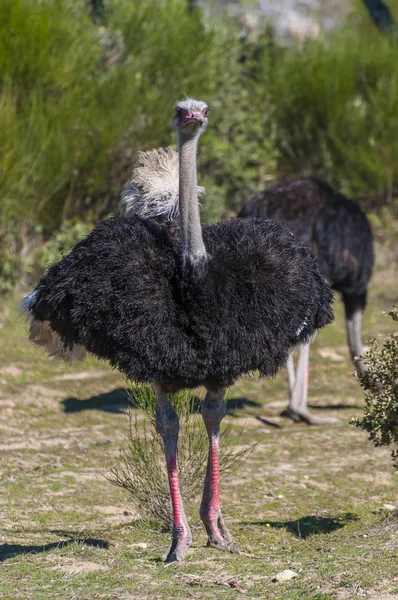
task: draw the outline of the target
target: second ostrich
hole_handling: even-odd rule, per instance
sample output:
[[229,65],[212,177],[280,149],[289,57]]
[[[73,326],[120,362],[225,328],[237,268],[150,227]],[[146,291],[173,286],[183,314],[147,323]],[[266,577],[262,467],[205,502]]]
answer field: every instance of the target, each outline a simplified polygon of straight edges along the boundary
[[[307,248],[280,224],[263,219],[238,220],[201,226],[199,212],[196,159],[198,141],[207,124],[207,104],[188,98],[175,105],[174,125],[178,140],[178,161],[170,154],[179,175],[178,203],[168,201],[163,193],[161,203],[146,196],[143,185],[134,212],[102,222],[61,261],[51,267],[35,289],[25,300],[25,307],[34,321],[45,322],[60,336],[65,349],[79,344],[97,356],[106,359],[133,380],[152,383],[156,396],[156,426],[163,439],[173,513],[172,542],[166,557],[168,561],[183,560],[192,540],[179,489],[177,463],[178,419],[167,394],[203,385],[207,391],[202,411],[209,440],[208,462],[200,514],[208,535],[208,545],[233,552],[237,550],[222,518],[219,487],[219,434],[221,421],[226,412],[224,398],[225,388],[242,374],[257,370],[264,376],[272,375],[285,364],[292,347],[308,341],[315,331],[332,320],[332,296]],[[179,214],[179,226],[167,220],[167,213]],[[165,174],[171,170],[167,153],[161,155],[166,162]]]
[[[366,305],[367,288],[372,272],[374,258],[372,233],[368,220],[358,204],[339,193],[325,182],[315,178],[303,178],[284,183],[273,184],[247,202],[238,216],[256,218],[264,216],[284,224],[310,247],[319,264],[320,270],[332,289],[341,292],[345,310],[347,339],[351,357],[358,372],[363,372],[364,364],[361,358],[363,352],[361,332],[362,313]],[[289,405],[284,414],[296,421],[302,420],[310,424],[319,424],[335,420],[322,418],[312,415],[307,408],[309,344],[301,349],[296,373],[292,356],[288,363],[289,393]]]

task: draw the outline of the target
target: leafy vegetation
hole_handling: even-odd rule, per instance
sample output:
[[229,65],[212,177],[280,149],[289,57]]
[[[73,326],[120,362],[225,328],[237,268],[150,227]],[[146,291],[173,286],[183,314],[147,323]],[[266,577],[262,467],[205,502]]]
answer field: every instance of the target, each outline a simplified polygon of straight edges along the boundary
[[185,94],[202,97],[212,104],[210,131],[201,139],[200,158],[201,182],[208,188],[203,207],[203,219],[209,221],[234,215],[246,197],[262,188],[270,179],[301,174],[318,174],[348,193],[356,195],[379,194],[378,204],[386,204],[394,213],[398,158],[395,134],[397,127],[398,77],[396,67],[396,44],[365,22],[370,20],[363,6],[342,30],[300,45],[284,45],[268,29],[257,41],[242,40],[234,23],[226,18],[204,16],[199,10],[190,11],[186,0],[114,0],[107,2],[103,27],[90,20],[85,0],[3,0],[0,27],[0,263],[3,290],[11,289],[24,273],[23,258],[31,265],[37,255],[30,251],[77,219],[91,223],[117,210],[117,201],[138,151],[175,143],[170,124],[173,101]]
[[398,98],[398,77],[395,66],[396,45],[392,40],[362,33],[358,29],[354,36],[350,26],[346,29],[327,40],[310,40],[300,48],[288,49],[274,53],[271,65],[268,54],[260,63],[259,79],[268,78],[273,104],[273,117],[278,128],[277,145],[280,152],[280,169],[284,174],[316,173],[326,178],[351,194],[364,194],[377,190],[389,190],[397,177],[398,155],[393,139],[398,120],[395,108]]
[[[34,284],[49,266],[59,261],[61,257],[71,251],[74,245],[76,244],[89,234],[94,224],[92,220],[83,221],[76,218],[63,220],[59,229],[55,231],[53,235],[43,243],[37,243],[37,237],[36,242],[30,250],[22,260],[22,267],[24,271],[26,279],[30,284]],[[40,239],[41,228],[37,226],[36,233]]]
[[[392,446],[392,459],[398,469],[398,332],[386,335],[383,346],[379,347],[375,339],[370,342],[370,347],[365,356],[365,363],[367,367],[367,371],[359,377],[361,384],[365,391],[365,399],[366,403],[364,417],[352,421],[355,425],[368,432],[370,438],[376,446]],[[394,321],[398,321],[398,308],[396,307],[388,313]],[[382,385],[382,390],[375,388],[376,384]]]

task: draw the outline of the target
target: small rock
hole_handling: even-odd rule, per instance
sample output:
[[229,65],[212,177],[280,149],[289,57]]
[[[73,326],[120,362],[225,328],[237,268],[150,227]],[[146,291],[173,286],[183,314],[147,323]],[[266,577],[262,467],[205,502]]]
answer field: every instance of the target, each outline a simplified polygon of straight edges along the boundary
[[398,509],[398,506],[393,504],[387,503],[381,507],[382,509],[390,512],[394,511]]
[[86,444],[82,443],[78,443],[78,450],[83,451],[85,451],[90,447]]
[[273,583],[288,581],[296,577],[298,577],[298,573],[297,573],[290,569],[288,569],[279,573],[271,579]]
[[128,545],[132,548],[140,549],[144,550],[148,548],[148,544],[146,543],[136,543],[134,544],[133,544]]
[[387,503],[379,507],[372,511],[375,514],[379,514],[387,512],[391,512],[398,511],[398,505],[396,505],[389,503]]
[[105,437],[104,437],[97,440],[96,445],[106,445],[111,443],[111,440],[109,438]]

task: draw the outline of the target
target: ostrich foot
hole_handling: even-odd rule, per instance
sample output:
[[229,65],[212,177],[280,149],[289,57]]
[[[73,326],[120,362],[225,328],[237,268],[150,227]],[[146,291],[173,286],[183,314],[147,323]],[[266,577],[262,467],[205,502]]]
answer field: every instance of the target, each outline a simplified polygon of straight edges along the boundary
[[169,563],[174,562],[182,562],[186,557],[191,545],[192,541],[192,537],[189,529],[182,528],[176,528],[173,530],[172,539],[170,547],[161,557],[161,561]]
[[303,409],[294,409],[289,407],[283,411],[280,416],[289,418],[296,422],[304,422],[310,425],[321,425],[334,423],[338,423],[341,421],[335,417],[321,417],[313,415],[308,411]]
[[205,508],[201,508],[200,515],[206,529],[208,536],[207,546],[235,554],[241,553],[234,543],[232,537],[229,533],[221,514],[221,510],[219,508],[215,511],[206,506]]
[[285,408],[280,414],[281,417],[289,418],[293,420],[295,422],[299,422],[302,420],[298,413],[297,412],[290,408]]
[[208,537],[207,547],[212,547],[221,550],[229,552],[235,554],[240,554],[239,550],[233,541],[227,541],[220,537],[216,537],[213,535]]

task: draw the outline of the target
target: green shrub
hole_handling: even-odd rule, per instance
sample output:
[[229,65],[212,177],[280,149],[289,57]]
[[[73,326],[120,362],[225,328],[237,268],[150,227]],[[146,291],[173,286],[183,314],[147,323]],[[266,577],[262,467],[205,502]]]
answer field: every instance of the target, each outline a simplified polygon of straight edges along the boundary
[[359,194],[387,190],[398,179],[398,150],[395,141],[395,132],[398,126],[398,73],[396,67],[397,47],[393,40],[381,36],[377,30],[366,32],[354,23],[325,39],[309,40],[300,47],[292,46],[284,48],[266,39],[253,73],[259,84],[264,81],[271,97],[272,115],[276,132],[276,141],[280,156],[278,171],[282,177],[300,174],[318,174],[350,193]]
[[35,284],[49,266],[59,261],[63,255],[69,253],[75,244],[76,244],[89,234],[93,226],[92,220],[85,221],[75,220],[66,220],[62,222],[61,226],[50,239],[43,243],[41,237],[40,227],[36,229],[37,238],[36,243],[33,248],[22,261],[22,266],[26,279],[29,284]]
[[243,73],[239,73],[239,66],[237,66],[238,73],[234,88],[215,98],[211,105],[209,131],[201,138],[200,159],[201,182],[206,188],[202,217],[206,222],[236,215],[244,201],[251,195],[263,189],[268,180],[274,177],[277,168],[278,152],[276,148],[269,107],[261,89],[253,85],[253,81]]
[[22,274],[22,266],[15,248],[15,236],[6,232],[0,232],[2,242],[0,245],[0,297],[5,294],[13,290],[14,286],[20,281]]
[[93,76],[92,67],[99,62],[101,54],[97,33],[83,13],[77,18],[66,2],[35,2],[31,0],[3,0],[0,28],[0,83],[1,87],[0,122],[6,120],[11,111],[12,119],[6,137],[8,157],[3,154],[0,159],[0,173],[9,173],[2,181],[0,219],[19,222],[26,218],[38,220],[51,231],[61,220],[65,202],[78,177],[78,171],[90,162],[94,171],[99,161],[92,161],[92,152],[96,152],[94,128],[101,111],[99,99],[99,84]]
[[[93,24],[85,13],[84,3],[65,0],[48,0],[38,3],[33,0],[2,0],[2,19],[0,25],[0,124],[4,133],[0,140],[0,230],[12,228],[17,238],[24,222],[39,226],[46,240],[64,221],[77,216],[84,218],[87,210],[101,215],[116,207],[116,200],[125,182],[138,151],[175,142],[171,124],[173,102],[185,94],[202,97],[212,103],[232,81],[237,85],[236,69],[239,46],[229,27],[204,21],[199,11],[190,12],[185,0],[116,0],[109,7],[106,30]],[[209,147],[209,156],[216,157],[219,163],[228,164],[228,153],[218,147],[219,139],[209,132],[203,155]],[[221,214],[226,193],[212,197],[210,214]],[[119,59],[107,66],[108,53]],[[221,103],[214,102],[221,115],[226,114]],[[217,124],[219,116],[215,108],[213,122]],[[237,189],[236,178],[231,178],[231,185]]]
[[0,45],[0,253],[4,289],[21,276],[21,250],[28,247],[20,232],[41,230],[44,241],[51,237],[66,219],[97,219],[117,209],[117,201],[138,151],[176,143],[171,127],[172,103],[185,94],[202,98],[211,104],[209,129],[202,138],[199,156],[200,181],[206,188],[201,217],[207,222],[234,215],[246,197],[263,188],[269,179],[312,174],[322,176],[346,192],[357,195],[394,189],[398,174],[398,148],[394,138],[398,125],[398,72],[396,68],[397,46],[371,25],[363,7],[344,29],[321,39],[308,41],[302,45],[284,46],[267,32],[259,42],[242,44],[236,28],[226,19],[204,17],[200,11],[189,11],[187,0],[113,0],[107,4],[104,29],[89,19],[86,0],[1,0]]
[[391,217],[390,209],[385,205],[377,211],[373,211],[368,214],[374,236],[375,250],[378,268],[394,268],[398,263],[398,220]]
[[[375,340],[371,341],[370,346],[364,358],[368,370],[359,376],[360,382],[365,391],[365,411],[363,418],[353,420],[354,425],[363,429],[368,432],[370,438],[376,446],[392,446],[392,459],[398,469],[398,332],[386,336],[383,346],[379,347]],[[396,307],[388,313],[394,320],[398,322],[398,308]],[[378,389],[381,384],[382,390]]]

